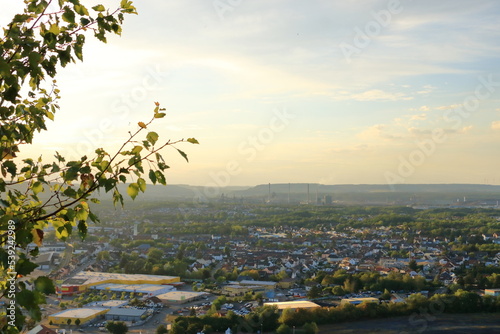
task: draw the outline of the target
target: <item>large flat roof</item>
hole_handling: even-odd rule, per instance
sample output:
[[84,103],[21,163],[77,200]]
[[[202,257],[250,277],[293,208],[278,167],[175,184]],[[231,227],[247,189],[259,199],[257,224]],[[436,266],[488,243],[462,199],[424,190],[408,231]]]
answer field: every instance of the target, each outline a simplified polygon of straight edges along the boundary
[[91,288],[94,289],[101,290],[120,291],[153,294],[160,292],[167,292],[168,290],[175,289],[171,286],[167,285],[142,284],[124,284],[106,283],[104,284],[96,285]]
[[52,317],[73,318],[85,318],[93,316],[103,311],[109,309],[103,308],[79,308],[75,309],[68,309],[51,315]]
[[353,302],[360,301],[358,302],[370,301],[374,301],[378,302],[379,300],[378,298],[370,297],[361,297],[357,298],[345,298],[341,300],[344,301],[349,302]]
[[150,275],[138,274],[105,273],[101,272],[81,271],[74,276],[63,283],[63,285],[69,285],[73,284],[82,285],[93,285],[101,283],[101,282],[134,284],[135,282],[138,284],[144,283],[163,284],[169,281],[173,281],[175,282],[181,279],[177,276]]
[[300,308],[316,308],[320,307],[319,305],[313,302],[303,300],[305,301],[296,301],[280,302],[276,302],[264,303],[264,306],[275,306],[280,310],[291,308],[295,309]]
[[146,310],[137,309],[133,308],[114,308],[105,314],[109,315],[126,316],[137,316],[139,317],[146,313]]
[[206,294],[208,293],[202,292],[201,292],[179,291],[173,291],[162,294],[155,296],[160,299],[165,300],[180,301],[188,299],[196,298]]
[[227,285],[223,287],[225,288],[242,289],[247,289],[262,288],[262,286],[254,285],[241,285],[229,284],[231,285]]
[[277,285],[277,282],[269,281],[261,281],[247,280],[243,280],[238,283],[241,285],[251,285],[268,286],[273,286]]
[[86,307],[97,307],[112,308],[116,307],[125,306],[129,302],[125,300],[109,300],[107,301],[98,301],[89,303],[83,306]]

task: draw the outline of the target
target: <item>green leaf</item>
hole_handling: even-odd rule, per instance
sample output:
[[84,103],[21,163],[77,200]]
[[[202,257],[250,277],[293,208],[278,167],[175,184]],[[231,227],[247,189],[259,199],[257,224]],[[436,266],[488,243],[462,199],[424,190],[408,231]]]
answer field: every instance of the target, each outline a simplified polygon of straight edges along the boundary
[[9,160],[10,161],[4,161],[2,166],[6,168],[8,173],[10,173],[13,178],[15,176],[17,171],[17,167],[15,163],[14,162]]
[[33,52],[34,53],[30,53],[30,54],[28,57],[29,62],[31,67],[38,67],[38,66],[40,62],[42,57],[40,54]]
[[154,118],[162,118],[167,114],[163,113],[156,113],[154,116]]
[[163,162],[158,162],[158,168],[163,171],[166,169],[171,168]]
[[146,138],[153,146],[156,143],[159,137],[159,135],[155,132],[149,132],[146,137]]
[[106,10],[104,6],[100,4],[101,5],[97,5],[91,8],[94,10],[100,12],[102,12]]
[[85,27],[86,26],[90,24],[91,22],[90,20],[84,17],[83,17],[81,18],[80,19],[81,25]]
[[54,162],[52,165],[52,169],[51,171],[52,173],[57,172],[61,171],[60,170],[59,166]]
[[0,58],[0,77],[3,77],[9,74],[10,68],[10,66],[4,59]]
[[116,186],[117,180],[112,178],[105,180],[104,183],[105,191],[108,192]]
[[199,144],[199,142],[194,138],[189,138],[188,137],[187,142],[194,144]]
[[55,293],[55,288],[53,284],[53,281],[47,277],[44,276],[40,276],[35,280],[34,285],[36,290],[46,295]]
[[26,15],[19,14],[15,15],[13,20],[12,21],[13,23],[17,22],[22,23],[26,21],[26,20],[30,18],[30,15]]
[[60,27],[56,24],[51,24],[50,28],[49,28],[48,32],[55,34],[53,35],[58,35],[60,32]]
[[129,185],[127,189],[127,194],[133,199],[135,199],[137,196],[139,192],[139,187],[137,183],[133,183]]
[[137,181],[137,183],[139,187],[140,190],[144,193],[146,190],[146,183],[144,179],[143,178],[139,178]]
[[88,10],[82,5],[75,5],[74,8],[77,13],[82,16],[88,16],[89,14]]
[[159,171],[156,171],[155,173],[158,184],[159,183],[163,185],[166,185],[166,181],[165,177],[163,173]]
[[185,152],[184,152],[179,149],[177,149],[177,150],[182,157],[188,162],[189,162],[188,158]]
[[86,221],[88,217],[88,210],[79,205],[80,206],[77,206],[76,214],[75,218],[79,221]]
[[31,188],[34,194],[37,195],[39,193],[44,191],[44,190],[43,186],[41,182],[38,181],[34,183]]
[[66,196],[72,198],[76,198],[77,193],[76,192],[73,188],[68,188],[62,193]]
[[15,269],[18,275],[21,275],[25,276],[31,273],[38,265],[32,262],[31,262],[25,258],[21,258],[17,261]]
[[118,190],[115,189],[113,195],[113,204],[116,206],[117,203],[120,203],[123,208],[124,201],[123,203],[123,197]]
[[4,91],[2,95],[5,100],[15,103],[20,89],[18,85],[16,84],[14,84]]
[[97,216],[91,212],[89,212],[89,217],[92,222],[96,223],[100,222],[99,218],[97,217],[99,216]]
[[157,180],[157,178],[155,172],[152,170],[150,170],[149,173],[149,177],[152,183],[155,184],[156,184]]
[[83,61],[83,47],[85,40],[85,36],[83,35],[78,35],[77,38],[77,40],[73,47],[73,51],[74,51],[76,57],[81,61]]
[[62,19],[67,22],[70,23],[75,23],[75,13],[67,6],[65,7],[64,8],[64,12],[62,16]]
[[[88,228],[86,221],[81,220],[78,224],[78,232],[79,236],[83,239],[85,238],[87,234]],[[94,222],[95,222],[93,215],[89,215],[90,219]]]
[[135,146],[132,150],[131,152],[134,154],[138,154],[142,151],[143,147],[141,146]]
[[16,295],[16,302],[21,306],[27,309],[35,308],[36,306],[34,294],[32,291],[26,290],[21,290],[23,291],[19,291]]

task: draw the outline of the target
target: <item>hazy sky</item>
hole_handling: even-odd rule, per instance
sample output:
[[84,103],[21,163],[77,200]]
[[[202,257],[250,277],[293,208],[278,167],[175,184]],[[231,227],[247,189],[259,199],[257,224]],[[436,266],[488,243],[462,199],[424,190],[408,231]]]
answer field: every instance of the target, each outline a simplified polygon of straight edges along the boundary
[[[167,108],[167,116],[153,126],[163,139],[196,137],[202,145],[185,145],[181,147],[189,155],[190,164],[183,162],[173,150],[165,154],[172,168],[167,174],[167,182],[197,185],[250,185],[272,182],[317,182],[327,184],[352,183],[479,183],[500,184],[500,2],[496,0],[387,1],[369,0],[312,0],[308,1],[220,0],[162,1],[135,1],[139,15],[126,17],[122,37],[109,39],[108,45],[88,40],[83,61],[60,70],[58,81],[62,93],[61,110],[47,132],[35,137],[36,144],[25,152],[51,158],[55,150],[78,157],[101,145],[111,152],[140,122],[150,118],[156,100]],[[0,23],[4,25],[13,12],[2,10]]]

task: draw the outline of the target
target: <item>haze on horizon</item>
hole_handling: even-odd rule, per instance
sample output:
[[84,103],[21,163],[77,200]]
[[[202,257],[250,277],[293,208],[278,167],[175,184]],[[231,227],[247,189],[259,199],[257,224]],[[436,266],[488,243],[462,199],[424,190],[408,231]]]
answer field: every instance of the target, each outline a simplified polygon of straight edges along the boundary
[[[500,2],[492,0],[472,2],[464,0],[451,1],[369,0],[335,2],[326,0],[300,1],[263,1],[196,0],[187,2],[134,1],[140,15],[126,18],[121,38],[110,38],[107,45],[88,40],[83,63],[72,64],[59,71],[58,83],[61,93],[61,110],[48,125],[49,131],[35,136],[35,144],[25,148],[22,156],[41,154],[50,161],[55,151],[77,158],[99,147],[111,151],[127,138],[127,132],[136,129],[138,122],[149,118],[157,100],[167,109],[167,116],[153,126],[163,140],[196,137],[201,144],[182,146],[191,161],[187,165],[175,151],[165,154],[171,169],[167,174],[167,182],[177,184],[231,186],[273,183],[371,184],[400,183],[455,183],[500,184],[500,68],[497,58],[500,50]],[[3,28],[21,5],[8,2],[0,15],[0,23]]]

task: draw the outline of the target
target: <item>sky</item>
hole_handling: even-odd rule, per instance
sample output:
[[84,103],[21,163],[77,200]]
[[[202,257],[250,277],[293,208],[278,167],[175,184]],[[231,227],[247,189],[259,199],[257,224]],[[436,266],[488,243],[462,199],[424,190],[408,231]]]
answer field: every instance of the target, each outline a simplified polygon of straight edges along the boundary
[[[160,1],[145,0],[134,2],[140,15],[126,16],[121,37],[113,37],[105,44],[87,38],[83,61],[59,70],[57,80],[61,91],[60,110],[46,132],[36,135],[34,145],[23,149],[22,155],[41,155],[49,161],[56,151],[76,159],[100,146],[111,152],[137,128],[137,122],[149,120],[156,100],[165,108],[167,116],[150,126],[163,140],[195,137],[201,145],[182,144],[178,146],[190,156],[187,164],[173,149],[164,152],[171,169],[166,174],[168,183],[213,186],[235,186],[294,182],[334,184],[463,183],[500,184],[500,3],[496,0],[387,1],[371,0],[306,0],[218,0]],[[0,15],[0,23],[3,27],[22,2],[8,4]],[[109,8],[119,1],[104,1]]]

